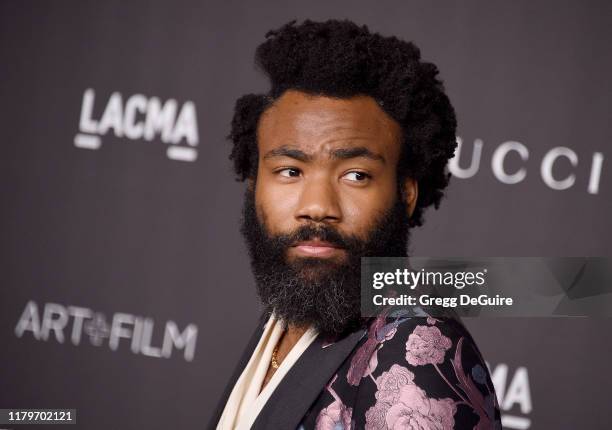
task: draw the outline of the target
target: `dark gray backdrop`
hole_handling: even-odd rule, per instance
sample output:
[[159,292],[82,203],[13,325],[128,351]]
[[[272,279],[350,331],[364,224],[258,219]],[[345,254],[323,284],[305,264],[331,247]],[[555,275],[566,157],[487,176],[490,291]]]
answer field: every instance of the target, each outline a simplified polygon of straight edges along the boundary
[[[413,2],[319,1],[299,2],[171,1],[129,2],[100,1],[0,2],[0,122],[2,126],[0,240],[0,407],[76,408],[82,428],[198,428],[204,425],[252,329],[259,310],[238,225],[243,187],[234,181],[227,158],[231,145],[226,141],[234,100],[245,92],[266,91],[266,82],[252,65],[254,49],[267,31],[293,19],[348,18],[381,32],[416,42],[425,59],[436,63],[458,114],[462,150],[458,167],[467,169],[477,140],[483,143],[478,172],[467,178],[455,177],[440,210],[427,213],[426,225],[413,234],[412,254],[426,256],[610,256],[611,180],[609,162],[612,59],[610,55],[612,5],[608,2]],[[507,428],[557,429],[608,428],[612,419],[608,389],[612,384],[608,363],[612,355],[608,319],[487,319],[468,322],[493,371]],[[129,123],[126,102],[153,104],[176,100],[177,114],[191,101],[195,118],[174,134],[177,139],[197,129],[198,141],[171,143],[172,118],[159,126],[171,130],[145,138],[116,137],[116,129],[97,128],[101,146],[96,150],[75,146],[81,116],[99,123],[115,91],[122,102],[109,113],[107,124]],[[195,349],[193,359],[176,346],[167,358],[156,348],[190,326]],[[512,149],[503,160],[506,174],[525,172],[524,179],[515,184],[505,183],[491,161],[505,147]],[[169,159],[166,150],[173,145],[186,151],[195,161]],[[87,88],[96,95],[89,113],[83,101]],[[547,171],[545,160],[563,152]],[[75,325],[75,314],[86,315]],[[147,120],[142,111],[135,122]]]

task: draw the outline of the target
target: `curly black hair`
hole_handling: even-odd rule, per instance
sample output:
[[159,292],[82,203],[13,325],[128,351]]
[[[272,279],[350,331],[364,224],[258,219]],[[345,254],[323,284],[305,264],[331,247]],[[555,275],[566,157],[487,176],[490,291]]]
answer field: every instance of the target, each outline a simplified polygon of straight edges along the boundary
[[439,72],[435,64],[420,61],[420,50],[412,43],[370,32],[367,26],[359,26],[347,20],[329,20],[321,23],[307,20],[300,24],[293,20],[278,29],[267,33],[265,41],[256,49],[255,64],[264,71],[272,84],[268,94],[247,94],[237,100],[229,138],[234,145],[230,155],[239,182],[249,178],[256,179],[258,159],[257,134],[258,121],[264,111],[288,89],[295,89],[309,94],[340,98],[349,98],[356,95],[365,95],[374,98],[384,111],[401,125],[403,143],[398,169],[398,178],[412,177],[418,181],[419,193],[415,210],[409,222],[411,226],[423,225],[423,210],[433,204],[437,210],[451,176],[446,170],[447,161],[453,156],[456,146],[456,118],[454,110],[444,91],[442,81],[437,78]]

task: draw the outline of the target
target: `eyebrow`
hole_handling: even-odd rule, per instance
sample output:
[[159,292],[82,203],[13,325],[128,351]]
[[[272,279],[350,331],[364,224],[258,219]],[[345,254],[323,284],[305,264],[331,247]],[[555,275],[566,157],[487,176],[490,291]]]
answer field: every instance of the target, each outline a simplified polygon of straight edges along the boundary
[[381,155],[373,152],[365,147],[353,147],[351,148],[342,148],[336,149],[331,152],[331,157],[334,159],[348,159],[358,157],[363,157],[382,162],[384,164],[386,159]]
[[283,145],[283,146],[273,149],[269,151],[265,154],[263,158],[266,159],[277,157],[288,157],[296,159],[300,161],[306,162],[312,160],[313,156],[304,152],[300,150]]
[[[330,152],[330,158],[335,159],[347,159],[359,157],[369,158],[370,159],[381,162],[385,165],[386,159],[381,155],[373,152],[365,147],[353,147],[349,148],[341,148],[335,149]],[[269,151],[262,157],[265,159],[276,157],[288,157],[296,159],[303,162],[311,161],[314,157],[310,154],[305,153],[301,150],[289,147],[289,146],[284,145]]]

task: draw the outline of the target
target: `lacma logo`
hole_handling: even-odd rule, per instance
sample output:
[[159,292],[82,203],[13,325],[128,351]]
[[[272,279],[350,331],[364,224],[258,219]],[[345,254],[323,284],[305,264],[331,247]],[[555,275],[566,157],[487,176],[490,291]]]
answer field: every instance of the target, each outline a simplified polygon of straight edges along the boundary
[[160,346],[153,346],[152,341],[155,324],[154,319],[126,313],[114,313],[109,320],[102,312],[96,312],[88,308],[76,306],[65,306],[54,303],[45,303],[40,310],[35,301],[29,301],[15,327],[15,335],[19,338],[23,337],[26,332],[30,332],[35,339],[41,341],[47,341],[53,337],[60,343],[70,342],[74,345],[80,345],[84,333],[89,339],[91,344],[95,346],[107,346],[114,351],[120,347],[129,349],[134,353],[156,358],[170,358],[174,349],[183,350],[183,356],[186,361],[194,360],[198,330],[196,324],[189,324],[181,331],[173,320],[167,321],[163,327],[163,339]]
[[509,366],[504,363],[499,363],[491,372],[491,378],[494,385],[502,415],[502,428],[507,429],[526,430],[530,428],[532,423],[529,416],[533,410],[528,372],[526,367],[517,367],[513,374],[509,374]]
[[199,139],[195,104],[191,101],[186,101],[180,106],[176,100],[169,99],[162,103],[158,97],[147,97],[141,94],[134,94],[125,99],[121,93],[115,92],[111,94],[99,119],[94,118],[94,108],[96,95],[94,89],[86,89],[83,95],[79,125],[79,132],[73,140],[76,147],[95,150],[101,147],[103,137],[111,132],[118,138],[151,141],[158,139],[168,145],[166,152],[169,159],[192,162],[197,159],[197,147],[199,143]]

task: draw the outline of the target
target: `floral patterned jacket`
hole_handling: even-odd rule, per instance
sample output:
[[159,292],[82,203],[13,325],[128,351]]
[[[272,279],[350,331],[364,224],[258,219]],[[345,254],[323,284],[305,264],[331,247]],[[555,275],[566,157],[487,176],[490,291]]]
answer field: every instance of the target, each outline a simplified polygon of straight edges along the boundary
[[[369,323],[368,327],[333,342],[316,339],[294,365],[278,386],[252,426],[253,429],[343,430],[356,429],[376,430],[391,429],[439,430],[454,429],[501,429],[500,413],[489,373],[482,357],[472,338],[463,325],[454,319],[424,316],[414,317],[383,313]],[[264,324],[260,324],[241,360],[211,421],[209,428],[215,428],[228,396],[260,337]]]

